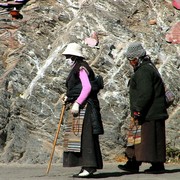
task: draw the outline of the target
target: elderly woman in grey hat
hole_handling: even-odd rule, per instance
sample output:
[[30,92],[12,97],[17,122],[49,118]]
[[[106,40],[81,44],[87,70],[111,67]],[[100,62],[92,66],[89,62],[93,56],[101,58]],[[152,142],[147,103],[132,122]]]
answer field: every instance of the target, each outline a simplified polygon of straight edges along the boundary
[[136,128],[132,130],[135,130],[135,134],[129,134],[129,136],[126,151],[126,155],[128,159],[127,163],[124,165],[119,165],[118,167],[123,170],[133,172],[139,172],[139,168],[142,162],[151,163],[152,166],[144,172],[148,173],[158,173],[164,171],[164,163],[166,159],[165,129],[165,121],[168,117],[166,107],[165,94],[165,90],[163,82],[158,71],[155,66],[151,61],[150,57],[147,55],[145,50],[140,42],[134,42],[130,43],[126,51],[125,55],[133,69],[134,69],[134,73],[131,78],[129,83],[130,105],[131,116],[132,118],[131,124],[131,128]]
[[69,111],[67,121],[65,125],[64,145],[63,164],[64,167],[68,167],[81,166],[81,169],[79,173],[74,175],[74,177],[88,177],[92,175],[98,169],[102,169],[103,167],[102,157],[99,142],[99,135],[104,133],[103,128],[100,111],[99,103],[97,95],[98,91],[93,91],[91,84],[91,81],[95,80],[95,75],[92,69],[85,60],[84,56],[82,53],[80,44],[74,43],[70,43],[62,54],[66,57],[66,61],[71,68],[71,70],[67,78],[66,83],[67,90],[66,95],[65,102],[66,100],[66,106]]

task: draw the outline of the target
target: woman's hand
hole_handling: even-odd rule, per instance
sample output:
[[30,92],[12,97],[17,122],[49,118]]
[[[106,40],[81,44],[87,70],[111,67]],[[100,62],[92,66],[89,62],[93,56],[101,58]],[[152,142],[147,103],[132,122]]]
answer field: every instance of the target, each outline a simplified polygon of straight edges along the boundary
[[79,112],[79,104],[76,102],[75,102],[72,107],[71,112],[72,114],[77,115]]
[[64,105],[65,104],[67,100],[67,97],[65,93],[63,95],[62,93],[61,100]]

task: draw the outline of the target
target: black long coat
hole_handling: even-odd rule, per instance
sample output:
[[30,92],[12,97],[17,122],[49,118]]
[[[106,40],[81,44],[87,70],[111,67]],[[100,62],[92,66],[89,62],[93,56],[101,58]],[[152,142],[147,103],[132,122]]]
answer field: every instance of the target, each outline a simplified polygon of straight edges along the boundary
[[[99,138],[99,134],[103,134],[104,133],[103,124],[102,125],[100,110],[98,98],[96,93],[91,92],[87,99],[86,100],[87,105],[85,114],[83,124],[81,139],[81,151],[80,153],[76,152],[64,152],[63,157],[63,166],[66,167],[82,166],[83,167],[92,167],[98,169],[102,169],[103,167],[103,162],[100,147]],[[75,65],[71,71],[68,77],[66,82],[67,90],[68,102],[69,102],[73,103],[77,98],[80,93],[82,86],[83,85],[79,86],[80,83],[79,74],[80,67],[83,66],[88,72],[88,76],[90,81],[94,80],[94,73],[93,71],[88,64],[84,61],[81,61]]]
[[146,57],[136,69],[134,69],[134,73],[130,80],[130,108],[132,117],[135,111],[139,111],[142,115],[141,138],[141,143],[133,146],[126,148],[126,153],[127,157],[131,158],[135,157],[137,161],[153,163],[156,162],[165,162],[166,158],[166,148],[165,125],[165,121],[168,117],[166,108],[165,95],[165,91],[163,82],[159,74],[156,69],[152,65],[150,59]]
[[150,66],[151,61],[148,59],[146,59],[142,61],[142,62],[134,71],[134,73],[130,80],[130,105],[131,115],[133,115],[133,112],[137,111],[140,112],[145,120],[152,120],[167,119],[168,117],[168,113],[167,115],[165,96],[165,90],[163,82],[159,74],[158,74],[156,69],[151,65]]
[[[82,89],[82,85],[79,76],[80,67],[84,67],[87,71],[88,73],[88,77],[91,83],[95,78],[95,75],[92,69],[88,64],[86,61],[80,61],[74,66],[69,75],[66,81],[67,92],[66,94],[68,98],[67,101],[72,102],[74,102],[78,97],[79,96]],[[95,91],[91,90],[91,91],[84,103],[88,102],[87,103],[89,107],[90,105],[92,109],[91,115],[91,119],[93,130],[93,134],[99,135],[104,133],[104,130],[101,117],[99,99],[98,101],[97,93],[99,92]],[[80,107],[81,109],[81,106]]]

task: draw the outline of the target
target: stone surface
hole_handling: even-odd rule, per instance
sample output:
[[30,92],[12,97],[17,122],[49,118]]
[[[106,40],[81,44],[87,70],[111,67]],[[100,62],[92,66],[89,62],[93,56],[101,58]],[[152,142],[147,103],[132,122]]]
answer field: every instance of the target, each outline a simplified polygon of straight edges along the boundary
[[[123,54],[128,43],[135,40],[141,41],[154,62],[158,68],[167,86],[173,91],[176,96],[174,104],[168,109],[170,116],[166,122],[167,126],[167,145],[173,149],[180,151],[180,134],[179,130],[180,124],[180,110],[179,99],[180,95],[179,68],[180,49],[178,44],[169,43],[165,41],[165,35],[172,25],[180,20],[180,11],[176,10],[169,1],[162,1],[120,0],[113,1],[111,0],[79,0],[75,1],[63,0],[29,0],[22,8],[19,12],[23,15],[23,19],[12,20],[10,14],[6,14],[4,10],[0,17],[0,118],[0,162],[5,163],[47,163],[52,149],[52,145],[59,120],[62,105],[60,97],[65,91],[65,79],[69,70],[65,65],[64,60],[61,54],[65,46],[70,42],[82,43],[83,51],[96,73],[103,75],[105,83],[105,87],[99,94],[103,121],[105,129],[105,134],[100,138],[103,156],[104,161],[114,161],[121,156],[124,150],[126,129],[130,118],[129,109],[128,89],[127,84],[132,71]],[[63,124],[62,125],[54,156],[53,162],[60,162],[62,157],[62,148]],[[90,36],[92,32],[98,32],[98,48],[94,47],[90,47],[84,43],[84,39]],[[148,21],[156,19],[156,24],[150,25]],[[180,158],[177,154],[175,158]]]
[[173,0],[172,3],[175,8],[179,10],[180,10],[180,0]]
[[166,41],[169,42],[173,43],[174,44],[180,44],[180,22],[177,22],[176,24],[172,26],[168,33],[166,35]]

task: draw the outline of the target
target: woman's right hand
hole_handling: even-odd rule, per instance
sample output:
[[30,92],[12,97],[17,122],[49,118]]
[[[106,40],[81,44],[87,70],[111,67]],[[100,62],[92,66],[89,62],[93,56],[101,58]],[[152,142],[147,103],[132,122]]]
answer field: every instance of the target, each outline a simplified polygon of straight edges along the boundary
[[65,93],[63,95],[62,93],[61,100],[64,105],[65,104],[67,100],[67,97]]

